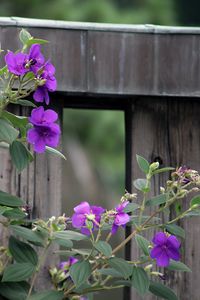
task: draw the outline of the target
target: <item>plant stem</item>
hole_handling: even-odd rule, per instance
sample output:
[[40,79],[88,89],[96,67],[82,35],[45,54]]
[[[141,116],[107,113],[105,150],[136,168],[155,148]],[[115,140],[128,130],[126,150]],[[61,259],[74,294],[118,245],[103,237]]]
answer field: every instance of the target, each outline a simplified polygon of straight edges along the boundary
[[51,243],[51,241],[49,241],[44,250],[42,256],[41,254],[40,259],[36,268],[36,270],[33,276],[30,287],[27,297],[27,299],[30,297],[35,283],[37,276],[45,260],[48,249]]

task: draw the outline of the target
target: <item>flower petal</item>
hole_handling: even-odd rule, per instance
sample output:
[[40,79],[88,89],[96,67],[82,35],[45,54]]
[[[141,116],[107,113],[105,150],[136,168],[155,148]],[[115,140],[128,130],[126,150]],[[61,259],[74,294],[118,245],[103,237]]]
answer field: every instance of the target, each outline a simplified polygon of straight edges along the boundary
[[72,223],[73,227],[77,228],[81,228],[85,223],[86,218],[84,214],[80,214],[76,213],[74,215],[73,213],[72,219]]
[[41,137],[35,142],[34,147],[34,151],[38,153],[41,153],[45,152],[45,143],[43,138]]
[[151,250],[150,254],[151,258],[156,259],[154,258],[158,258],[162,253],[162,248],[160,246],[156,246]]
[[92,213],[96,215],[100,215],[105,212],[105,209],[99,206],[91,206]]
[[36,102],[44,102],[45,96],[45,92],[43,87],[38,87],[36,91],[34,92],[33,97]]
[[130,216],[126,213],[118,213],[115,217],[114,223],[116,224],[114,225],[120,226],[118,225],[123,225],[129,222],[130,220]]
[[170,247],[166,249],[167,255],[172,259],[178,261],[180,260],[180,254],[178,250],[174,248],[171,247],[170,249]]
[[167,243],[166,243],[168,247],[173,247],[177,249],[179,249],[181,245],[180,241],[175,237],[177,236],[172,235],[167,238]]
[[154,244],[161,245],[166,244],[167,240],[167,237],[165,233],[163,232],[157,232],[153,238],[152,241]]
[[44,120],[48,122],[48,123],[52,123],[56,121],[58,119],[58,115],[54,110],[48,109],[44,112]]
[[159,267],[167,267],[169,264],[169,257],[166,252],[167,251],[163,250],[160,256],[156,258],[156,262]]
[[117,232],[118,228],[118,226],[114,224],[112,225],[111,234],[115,234]]
[[78,206],[74,207],[74,211],[79,214],[89,214],[90,212],[90,206],[88,202],[81,202]]
[[82,227],[81,230],[82,233],[86,235],[90,235],[91,234],[90,230],[84,227]]

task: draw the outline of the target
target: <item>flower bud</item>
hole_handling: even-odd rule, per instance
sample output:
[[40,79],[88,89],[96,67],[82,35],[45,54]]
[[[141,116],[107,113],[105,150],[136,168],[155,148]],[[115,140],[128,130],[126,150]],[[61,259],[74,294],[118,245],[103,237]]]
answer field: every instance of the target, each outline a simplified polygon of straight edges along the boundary
[[165,193],[165,188],[164,187],[160,187],[160,191],[162,195],[163,194]]
[[199,205],[197,204],[193,204],[195,205],[192,205],[191,209],[195,209],[199,207]]
[[155,162],[149,165],[151,166],[149,168],[151,172],[152,172],[159,168],[159,162]]

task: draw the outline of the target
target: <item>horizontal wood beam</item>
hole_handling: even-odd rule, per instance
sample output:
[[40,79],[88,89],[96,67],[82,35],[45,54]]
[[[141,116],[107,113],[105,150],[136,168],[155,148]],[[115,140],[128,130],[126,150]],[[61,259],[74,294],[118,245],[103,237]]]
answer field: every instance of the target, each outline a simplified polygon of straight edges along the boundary
[[49,44],[44,46],[44,52],[46,56],[51,58],[57,69],[58,91],[83,94],[88,93],[99,95],[135,95],[189,97],[200,97],[199,83],[200,79],[200,28],[194,28],[166,27],[150,25],[122,25],[87,23],[57,21],[29,19],[13,18],[0,18],[0,40],[2,49],[7,49],[14,50],[20,46],[18,39],[18,34],[21,28],[28,28],[32,34],[37,37],[49,40]]

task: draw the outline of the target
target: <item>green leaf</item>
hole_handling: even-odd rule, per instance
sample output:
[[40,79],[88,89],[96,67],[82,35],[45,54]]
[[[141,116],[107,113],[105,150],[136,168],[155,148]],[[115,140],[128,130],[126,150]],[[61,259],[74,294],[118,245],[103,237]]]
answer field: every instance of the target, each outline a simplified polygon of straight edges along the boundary
[[91,267],[89,262],[87,261],[81,261],[83,262],[78,262],[72,265],[69,270],[69,273],[72,278],[72,279],[75,284],[77,288],[83,284],[89,277],[91,274]]
[[1,76],[8,71],[7,66],[5,66],[1,68],[0,71],[0,76]]
[[108,242],[102,241],[98,241],[98,242],[94,244],[94,247],[101,253],[107,257],[113,256],[112,255],[112,249],[110,245],[111,244],[106,243]]
[[185,238],[185,233],[184,229],[179,226],[175,224],[167,224],[166,226],[165,224],[165,229],[170,233],[174,235],[178,236],[182,238]]
[[2,116],[12,123],[14,127],[19,127],[17,128],[25,127],[28,123],[28,118],[26,117],[21,116],[17,116],[7,111],[3,111]]
[[149,170],[149,164],[147,160],[142,157],[138,155],[136,155],[136,157],[138,165],[142,171],[146,174],[148,174]]
[[133,287],[138,291],[140,295],[144,295],[147,291],[148,293],[149,285],[150,283],[149,278],[147,274],[143,268],[139,267],[133,267],[132,277],[131,279]]
[[9,143],[7,144],[11,144],[18,136],[19,135],[19,131],[14,128],[14,127],[10,125],[10,123],[4,119],[1,118],[0,121],[0,141],[3,141]]
[[24,204],[23,200],[15,196],[13,196],[5,192],[1,191],[0,192],[0,205],[4,205],[10,207],[19,207],[24,205]]
[[10,209],[5,211],[3,214],[3,216],[9,219],[23,219],[27,217],[26,213],[21,210],[22,209],[16,208],[10,208]]
[[50,153],[51,154],[55,155],[62,158],[66,160],[66,158],[61,152],[56,149],[52,148],[48,146],[46,146],[46,152]]
[[29,285],[27,282],[8,282],[2,283],[1,281],[0,286],[0,295],[1,295],[7,299],[12,300],[26,300],[30,286]]
[[165,194],[161,194],[157,196],[147,200],[146,202],[146,206],[155,206],[165,203],[167,200],[167,195]]
[[22,143],[18,141],[14,141],[10,146],[10,153],[12,161],[15,166],[20,173],[28,164],[29,162],[29,152],[26,147]]
[[62,239],[73,240],[78,241],[88,239],[88,236],[85,235],[75,231],[67,230],[65,231],[58,231],[53,234],[53,237]]
[[199,216],[200,216],[200,209],[196,209],[191,211],[190,211],[184,216],[186,217]]
[[137,234],[136,236],[135,234],[135,239],[137,244],[141,250],[142,250],[145,255],[149,256],[150,249],[149,251],[150,242],[142,236]]
[[170,263],[168,267],[166,267],[170,270],[180,271],[185,272],[191,272],[191,270],[188,266],[183,263],[178,261],[170,260]]
[[26,262],[36,266],[38,262],[38,257],[36,251],[28,244],[21,241],[20,241],[13,236],[10,236],[9,243],[9,250],[11,254],[16,262],[21,263]]
[[130,203],[128,204],[127,204],[123,211],[126,213],[132,212],[136,210],[140,207],[138,204],[134,203]]
[[34,103],[28,100],[20,99],[17,101],[17,105],[18,104],[22,106],[35,107],[33,108],[37,107]]
[[153,175],[165,172],[172,171],[176,168],[170,167],[164,167],[166,168],[161,168],[156,170],[152,172]]
[[12,208],[4,206],[0,206],[0,215],[4,215],[4,213],[10,210],[12,210]]
[[141,190],[139,191],[145,192],[145,193],[150,191],[150,189],[147,179],[142,179],[138,178],[140,179],[136,179],[133,183],[136,189]]
[[30,263],[18,263],[10,265],[4,270],[2,281],[3,282],[19,282],[27,279],[31,277],[31,276],[35,270],[35,266]]
[[64,247],[67,248],[72,248],[73,246],[73,242],[71,240],[59,238],[55,238],[53,241],[59,245]]
[[22,29],[19,34],[19,38],[23,45],[26,45],[30,38],[31,39],[32,38],[31,34],[26,30],[24,29]]
[[27,299],[29,300],[62,300],[64,296],[64,295],[63,291],[59,291],[49,290],[50,291],[40,292],[39,293],[32,295],[32,296]]
[[125,260],[121,258],[113,257],[115,258],[110,258],[108,261],[108,263],[109,265],[120,273],[121,273],[121,274],[126,280],[132,273],[132,266]]
[[103,269],[99,269],[98,272],[103,275],[110,276],[117,278],[119,278],[123,277],[121,273],[116,270],[112,268],[101,268]]
[[162,283],[154,282],[151,281],[150,283],[149,290],[151,293],[155,295],[164,299],[171,300],[178,300],[177,296],[175,294],[171,289],[166,286],[161,284]]
[[193,197],[190,202],[190,207],[192,207],[194,205],[198,206],[199,204],[200,206],[200,195],[196,195],[198,196]]
[[44,241],[43,237],[38,232],[32,231],[33,230],[21,226],[15,225],[10,225],[9,228],[13,230],[16,235],[28,241],[38,243],[41,245],[43,245]]
[[39,39],[31,37],[26,43],[27,46],[30,46],[34,44],[45,44],[50,42],[48,41],[43,39]]

